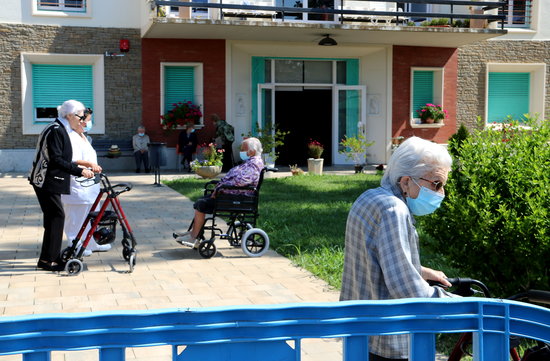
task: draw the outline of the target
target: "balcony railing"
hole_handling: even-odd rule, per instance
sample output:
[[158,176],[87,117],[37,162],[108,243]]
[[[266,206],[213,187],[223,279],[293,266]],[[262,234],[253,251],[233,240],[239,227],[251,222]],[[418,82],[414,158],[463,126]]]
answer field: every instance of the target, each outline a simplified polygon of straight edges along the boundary
[[[249,19],[265,19],[277,21],[328,22],[337,23],[364,22],[402,25],[412,22],[419,23],[423,20],[437,18],[444,18],[449,19],[451,24],[456,20],[477,20],[490,23],[497,22],[503,29],[505,25],[509,7],[509,2],[514,0],[489,1],[451,0],[407,0],[406,3],[386,0],[378,1],[352,0],[217,0],[188,2],[184,1],[154,0],[157,10],[157,16],[171,16],[170,9],[175,9],[174,17],[208,19],[216,20],[228,18]],[[468,11],[475,8],[479,11]]]
[[52,351],[63,352],[71,360],[71,350],[99,349],[99,361],[125,361],[126,348],[172,345],[172,360],[257,360],[300,361],[301,340],[320,338],[342,339],[343,361],[367,360],[369,335],[388,335],[405,333],[410,335],[410,361],[435,360],[435,333],[474,332],[474,359],[480,361],[509,360],[510,336],[518,336],[550,343],[550,309],[514,301],[474,298],[456,298],[452,299],[408,299],[388,301],[358,301],[330,303],[232,307],[205,309],[180,309],[148,311],[102,312],[71,314],[30,315],[0,318],[0,355],[22,354],[25,361],[49,361]]

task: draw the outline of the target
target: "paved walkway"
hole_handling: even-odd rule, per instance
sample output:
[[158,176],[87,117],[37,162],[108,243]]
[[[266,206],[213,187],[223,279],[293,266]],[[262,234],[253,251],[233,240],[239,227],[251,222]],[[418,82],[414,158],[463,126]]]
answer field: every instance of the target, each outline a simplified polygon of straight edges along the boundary
[[[291,264],[287,259],[272,251],[259,258],[248,258],[238,249],[229,246],[227,241],[217,240],[218,254],[211,259],[204,259],[194,250],[180,246],[172,239],[171,232],[183,230],[189,223],[193,214],[190,200],[165,186],[153,186],[154,178],[152,174],[118,174],[111,177],[114,182],[131,182],[134,186],[133,190],[122,195],[120,199],[139,243],[137,264],[133,273],[128,273],[128,264],[123,260],[119,227],[116,242],[112,250],[85,258],[85,270],[74,277],[35,269],[42,238],[42,214],[35,196],[24,175],[0,174],[0,315],[7,316],[48,313],[63,313],[114,310],[139,310],[167,308],[273,304],[303,302],[325,302],[338,300],[338,292],[308,272]],[[303,345],[304,360],[341,360],[341,347],[339,342],[332,340],[311,340]],[[170,360],[170,347],[129,349],[126,358],[134,360]],[[52,360],[97,360],[97,350],[89,350],[53,355]],[[9,356],[0,360],[21,360],[20,356]],[[178,175],[162,175],[162,179],[172,178]]]

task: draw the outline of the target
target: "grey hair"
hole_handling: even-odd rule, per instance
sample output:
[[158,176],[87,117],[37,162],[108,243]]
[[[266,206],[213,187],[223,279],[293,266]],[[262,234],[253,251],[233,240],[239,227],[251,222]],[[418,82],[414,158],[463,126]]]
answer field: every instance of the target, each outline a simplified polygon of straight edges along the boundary
[[61,105],[57,107],[58,113],[58,117],[65,118],[69,114],[75,114],[81,111],[85,111],[85,107],[81,102],[74,100],[67,100]]
[[396,187],[398,183],[403,176],[409,176],[415,178],[421,177],[430,172],[436,169],[446,169],[450,170],[452,163],[452,159],[446,148],[442,145],[413,136],[404,141],[394,152],[389,161],[383,177],[380,184],[384,187]]
[[146,130],[146,129],[144,125],[140,125],[137,127],[138,131],[140,129]]
[[243,144],[246,143],[248,147],[249,150],[254,150],[256,156],[260,156],[263,151],[262,145],[258,138],[252,137],[243,140]]

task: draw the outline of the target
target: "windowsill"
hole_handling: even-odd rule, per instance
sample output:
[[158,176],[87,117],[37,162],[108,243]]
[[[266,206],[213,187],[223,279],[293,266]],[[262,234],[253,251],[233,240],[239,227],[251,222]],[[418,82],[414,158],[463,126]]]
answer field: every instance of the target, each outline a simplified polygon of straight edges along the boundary
[[446,125],[443,123],[430,123],[432,124],[426,123],[416,123],[415,120],[412,120],[410,124],[412,128],[440,128],[444,126]]
[[508,34],[536,34],[537,31],[532,29],[523,28],[511,27],[505,27],[505,31],[506,29],[508,32]]

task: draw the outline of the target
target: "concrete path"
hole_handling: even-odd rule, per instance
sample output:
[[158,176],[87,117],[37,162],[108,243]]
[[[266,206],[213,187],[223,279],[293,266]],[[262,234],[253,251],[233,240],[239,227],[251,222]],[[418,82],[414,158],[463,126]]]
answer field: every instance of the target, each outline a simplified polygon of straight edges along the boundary
[[[194,250],[180,246],[172,238],[172,232],[185,230],[193,215],[191,200],[165,186],[155,187],[152,174],[118,174],[111,177],[112,182],[131,182],[135,188],[119,197],[139,244],[137,263],[133,273],[128,273],[129,266],[122,256],[120,226],[117,230],[117,240],[112,250],[85,258],[85,270],[78,275],[71,277],[64,274],[35,270],[41,244],[42,230],[42,215],[35,195],[24,175],[0,174],[0,315],[7,316],[49,313],[63,313],[114,310],[137,310],[184,307],[200,307],[338,301],[338,293],[325,283],[271,250],[261,258],[247,258],[239,248],[233,248],[224,240],[217,240],[218,254],[211,259],[204,259]],[[338,340],[311,340],[303,345],[304,360],[341,360],[341,346]],[[133,360],[170,360],[170,347],[128,349],[127,358]],[[52,360],[97,360],[97,350],[88,350],[62,354],[54,353]],[[21,360],[20,356],[5,356],[1,360]],[[179,175],[162,175],[162,179],[172,178]]]

